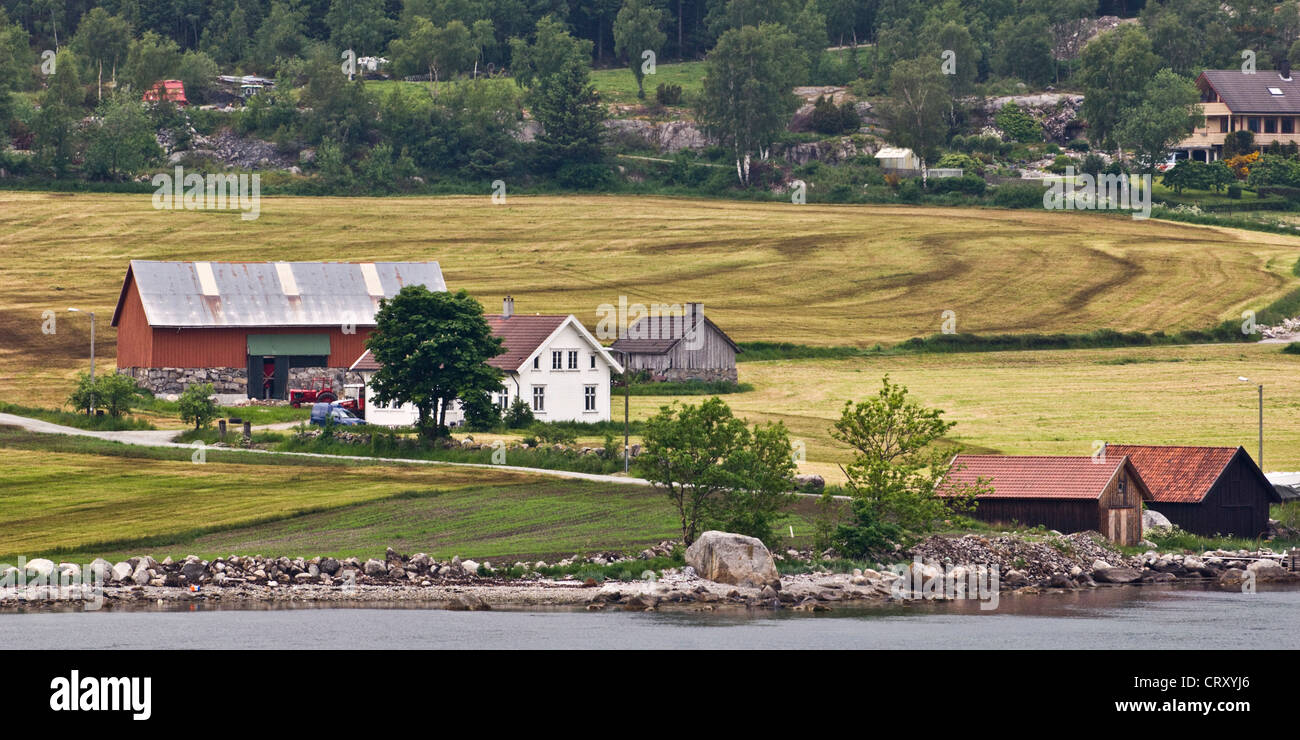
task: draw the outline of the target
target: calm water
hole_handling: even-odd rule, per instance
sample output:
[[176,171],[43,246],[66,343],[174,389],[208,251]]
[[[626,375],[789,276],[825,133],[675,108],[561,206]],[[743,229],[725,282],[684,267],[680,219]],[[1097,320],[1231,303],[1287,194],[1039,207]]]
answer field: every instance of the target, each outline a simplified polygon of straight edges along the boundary
[[577,610],[458,612],[413,608],[366,608],[308,607],[252,609],[199,608],[161,611],[38,612],[0,614],[0,644],[39,648],[93,649],[98,648],[553,648],[888,648],[897,649],[1008,648],[1221,648],[1300,648],[1300,635],[1280,625],[1293,625],[1300,608],[1300,587],[1265,589],[1253,594],[1182,588],[1126,588],[1003,598],[997,611],[981,612],[975,602],[837,608],[829,613],[764,612],[589,612]]

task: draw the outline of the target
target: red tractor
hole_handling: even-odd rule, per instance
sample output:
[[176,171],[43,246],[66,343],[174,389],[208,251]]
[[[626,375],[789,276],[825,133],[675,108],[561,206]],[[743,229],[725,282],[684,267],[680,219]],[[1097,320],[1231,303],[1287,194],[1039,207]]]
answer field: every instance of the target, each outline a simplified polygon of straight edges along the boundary
[[296,408],[304,404],[311,405],[317,403],[334,403],[338,406],[353,411],[359,411],[359,400],[355,398],[344,398],[340,401],[337,393],[333,389],[328,378],[322,377],[312,379],[310,388],[289,388],[289,403]]

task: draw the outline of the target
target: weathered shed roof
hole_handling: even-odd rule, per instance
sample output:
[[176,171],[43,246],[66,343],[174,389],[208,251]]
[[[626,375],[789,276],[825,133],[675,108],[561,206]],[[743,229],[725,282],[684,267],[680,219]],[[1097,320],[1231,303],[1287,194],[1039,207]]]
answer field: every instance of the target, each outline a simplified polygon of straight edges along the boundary
[[700,316],[698,324],[691,324],[689,315],[671,315],[667,316],[652,316],[640,318],[625,330],[624,334],[611,345],[611,350],[633,354],[664,354],[672,350],[674,346],[684,338],[692,336],[697,327],[707,327],[717,332],[738,354],[742,351],[730,337],[705,316]]
[[[993,490],[978,498],[1053,499],[1099,499],[1111,481],[1123,468],[1144,500],[1150,500],[1151,494],[1141,475],[1125,456],[1112,454],[1103,457],[1081,456],[1039,456],[971,455],[964,454],[955,456],[945,480],[973,485],[980,477],[989,481]],[[945,489],[941,485],[939,493],[944,495]]]
[[150,326],[157,328],[276,327],[337,326],[345,325],[372,326],[380,299],[393,297],[403,286],[418,284],[435,291],[447,290],[437,262],[322,263],[318,262],[173,262],[131,260],[112,322],[116,327],[130,283],[134,281]]
[[1300,114],[1300,85],[1293,71],[1291,79],[1283,79],[1276,70],[1259,70],[1253,74],[1248,74],[1238,69],[1224,70],[1205,70],[1197,82],[1203,85],[1208,84],[1234,114],[1249,113],[1272,114]]
[[[1151,489],[1154,501],[1172,503],[1197,503],[1203,500],[1238,453],[1248,456],[1241,447],[1106,444],[1106,456],[1127,456],[1141,473]],[[1250,466],[1258,475],[1258,484],[1272,491],[1272,486],[1252,460]]]

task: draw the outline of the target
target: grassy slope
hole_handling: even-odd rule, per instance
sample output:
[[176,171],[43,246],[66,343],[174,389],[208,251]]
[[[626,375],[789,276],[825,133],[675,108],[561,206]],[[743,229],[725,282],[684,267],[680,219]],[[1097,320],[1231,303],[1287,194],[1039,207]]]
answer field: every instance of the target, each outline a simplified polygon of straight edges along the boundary
[[[62,312],[69,304],[97,312],[99,360],[111,366],[116,333],[108,324],[129,259],[218,260],[440,260],[449,286],[467,289],[493,310],[500,295],[513,294],[519,311],[572,312],[594,328],[600,303],[704,301],[709,314],[739,340],[789,341],[810,344],[868,346],[936,332],[943,310],[955,310],[960,332],[1078,332],[1103,327],[1146,330],[1203,327],[1270,301],[1298,283],[1290,271],[1300,246],[1295,238],[1073,213],[901,207],[804,206],[640,197],[511,197],[505,206],[492,205],[486,183],[483,197],[358,199],[264,198],[259,220],[242,222],[236,212],[155,211],[148,196],[0,193],[0,335],[0,398],[38,406],[61,403],[88,344],[86,318]],[[57,334],[42,334],[41,313],[56,311]]]
[[[212,451],[208,464],[192,464],[187,450],[133,448],[108,442],[32,434],[0,426],[0,455],[22,456],[23,466],[0,468],[0,558],[11,562],[19,555],[84,562],[98,555],[118,559],[147,552],[158,559],[196,554],[207,558],[227,554],[375,556],[388,546],[448,558],[453,555],[509,560],[563,557],[578,552],[634,550],[675,536],[677,529],[669,503],[661,493],[645,487],[540,478],[502,471],[300,461]],[[793,525],[800,546],[811,537],[811,502],[804,502],[780,523],[782,531]]]

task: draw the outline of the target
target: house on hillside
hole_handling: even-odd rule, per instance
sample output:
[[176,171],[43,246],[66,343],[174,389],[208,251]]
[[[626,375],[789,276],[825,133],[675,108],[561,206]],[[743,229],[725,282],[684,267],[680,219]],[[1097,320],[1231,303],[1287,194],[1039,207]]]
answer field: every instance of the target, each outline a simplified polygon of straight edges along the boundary
[[[503,385],[493,400],[504,410],[517,399],[525,400],[538,420],[593,422],[611,420],[610,375],[622,372],[622,367],[599,342],[573,315],[515,315],[513,298],[506,297],[501,314],[485,316],[494,335],[502,339],[505,351],[488,363],[504,372]],[[367,423],[391,426],[412,425],[418,420],[418,411],[410,403],[391,408],[369,400],[373,395],[369,382],[381,366],[367,349],[348,368],[362,377],[365,387]],[[458,404],[445,415],[449,426],[461,423],[463,415]]]
[[1151,493],[1138,470],[1127,457],[1116,455],[1102,457],[1080,456],[1017,456],[960,454],[955,457],[938,491],[941,496],[954,489],[944,486],[949,482],[972,484],[982,478],[993,490],[978,497],[973,517],[982,521],[1045,527],[1065,533],[1095,530],[1118,544],[1135,545],[1142,537],[1142,504],[1151,499]]
[[183,82],[179,80],[160,80],[143,93],[142,102],[152,102],[169,101],[178,106],[187,106],[188,102]]
[[664,381],[701,380],[708,381],[737,380],[736,355],[741,352],[737,344],[704,314],[703,303],[686,303],[681,313],[653,314],[632,322],[609,348],[626,359],[625,363],[632,372],[648,372],[654,379]]
[[117,368],[154,393],[178,393],[191,383],[212,382],[218,394],[240,394],[252,398],[287,399],[287,388],[309,386],[318,378],[327,379],[340,396],[348,368],[364,350],[381,299],[393,297],[405,285],[422,285],[433,291],[446,290],[438,263],[200,262],[132,261],[128,267],[111,323],[117,328]]
[[1253,74],[1248,74],[1239,69],[1205,70],[1195,81],[1201,92],[1201,110],[1205,117],[1204,124],[1172,148],[1176,157],[1208,162],[1222,159],[1224,142],[1230,133],[1243,130],[1252,131],[1256,148],[1263,148],[1275,142],[1282,144],[1300,143],[1300,86],[1293,77],[1288,63],[1284,60],[1276,70],[1258,70]]
[[1217,534],[1253,538],[1267,530],[1270,503],[1281,503],[1281,497],[1246,451],[1240,447],[1210,447],[1107,444],[1104,449],[1106,456],[1128,457],[1150,487],[1152,497],[1148,507],[1164,515],[1174,524],[1184,530],[1199,535],[1212,536]]

